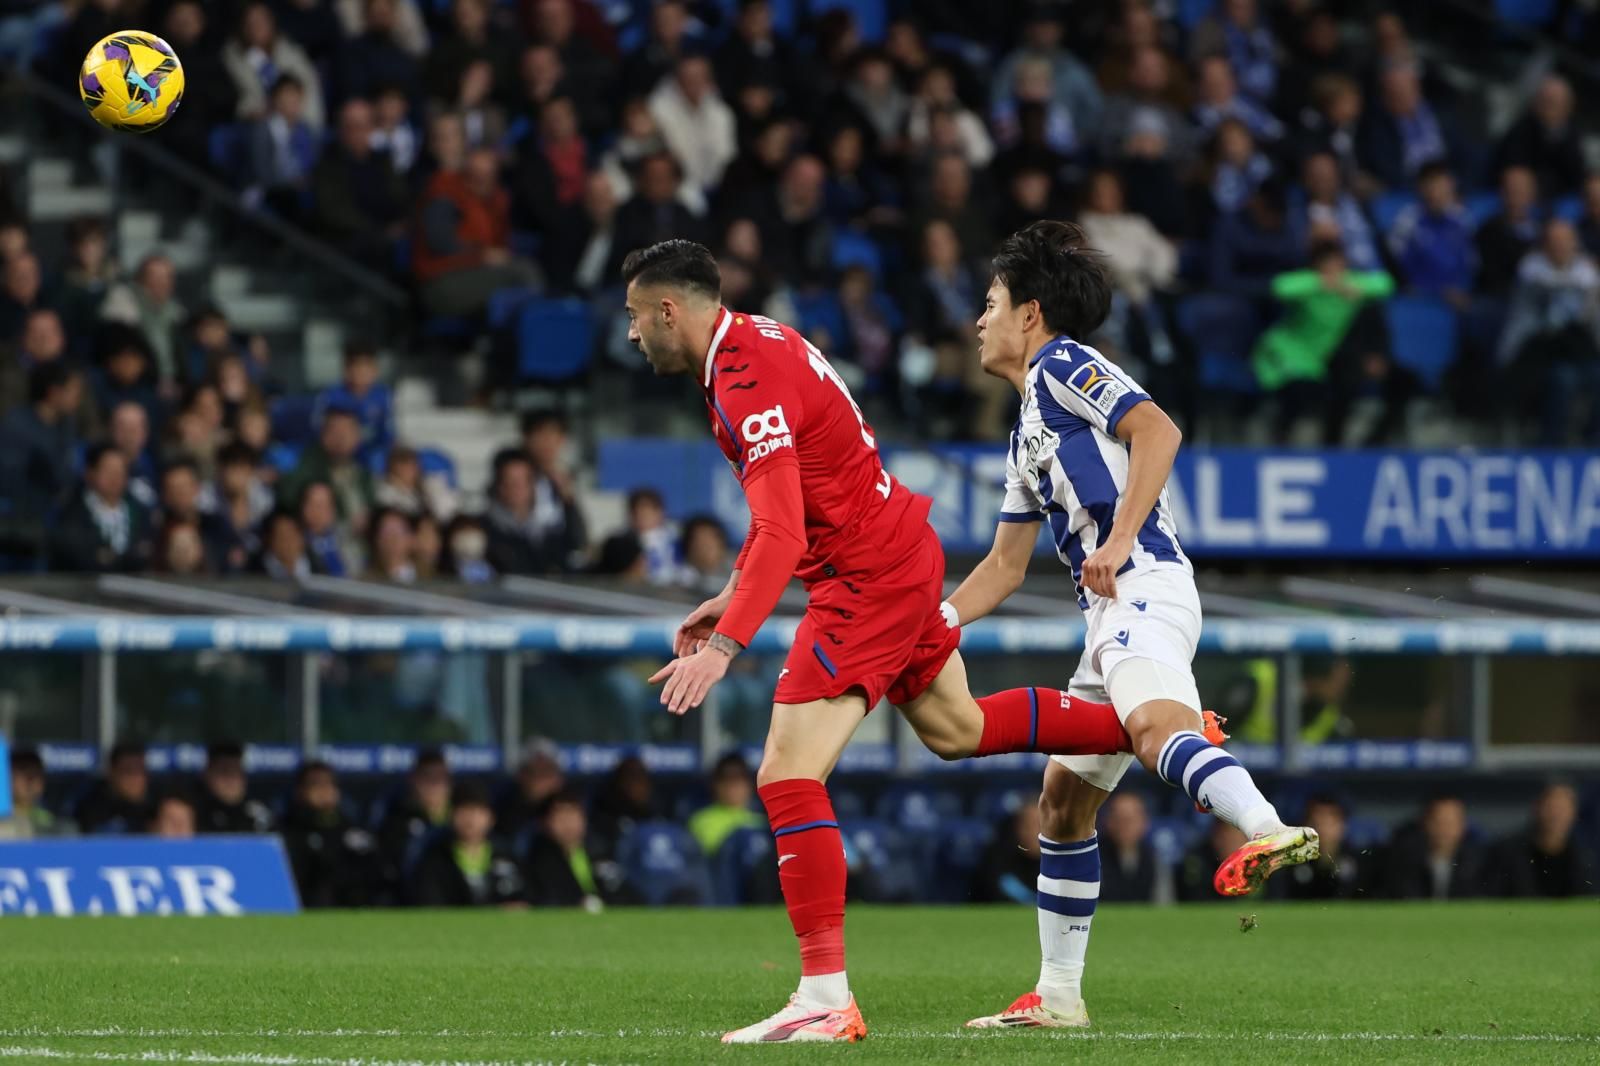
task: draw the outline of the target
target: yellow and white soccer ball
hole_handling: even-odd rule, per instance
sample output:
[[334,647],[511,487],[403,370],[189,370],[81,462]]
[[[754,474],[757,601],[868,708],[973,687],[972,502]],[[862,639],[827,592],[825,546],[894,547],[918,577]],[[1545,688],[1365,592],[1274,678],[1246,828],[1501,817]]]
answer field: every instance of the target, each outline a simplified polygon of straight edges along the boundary
[[184,90],[184,72],[175,51],[161,38],[138,29],[113,33],[95,44],[83,61],[79,81],[80,94],[94,120],[109,129],[147,133],[164,124],[178,109]]

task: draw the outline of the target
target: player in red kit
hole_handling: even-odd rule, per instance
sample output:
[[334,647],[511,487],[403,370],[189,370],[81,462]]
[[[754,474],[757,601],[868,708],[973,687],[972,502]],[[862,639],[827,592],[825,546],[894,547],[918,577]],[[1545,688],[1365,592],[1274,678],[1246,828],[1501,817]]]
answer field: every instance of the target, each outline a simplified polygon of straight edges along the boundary
[[867,1031],[845,978],[843,925],[846,872],[842,840],[824,782],[866,712],[887,695],[931,750],[948,759],[1020,751],[1089,754],[1126,750],[1127,740],[1113,709],[1046,688],[1016,689],[974,701],[958,651],[959,633],[942,614],[943,550],[927,519],[931,502],[900,485],[881,465],[874,436],[839,376],[815,347],[786,325],[721,307],[720,273],[709,250],[691,241],[671,240],[631,253],[623,264],[631,338],[659,374],[692,374],[702,387],[714,435],[744,489],[751,512],[749,532],[726,589],[691,613],[678,630],[675,659],[650,680],[665,682],[661,700],[673,714],[697,707],[771,613],[792,576],[808,589],[809,604],[779,679],[757,787],[776,840],[780,883],[800,948],[803,976],[787,1007],[767,1019],[724,1036],[724,1043],[857,1040]]

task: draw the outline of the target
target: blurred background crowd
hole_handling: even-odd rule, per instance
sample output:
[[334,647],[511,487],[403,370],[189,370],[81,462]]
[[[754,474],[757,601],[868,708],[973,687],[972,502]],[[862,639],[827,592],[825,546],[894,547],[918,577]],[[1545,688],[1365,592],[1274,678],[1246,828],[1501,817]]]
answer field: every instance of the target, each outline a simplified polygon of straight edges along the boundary
[[86,47],[131,23],[163,31],[185,61],[190,90],[176,119],[149,141],[237,191],[241,202],[409,290],[418,311],[410,341],[347,330],[341,384],[311,390],[298,355],[235,323],[210,296],[204,264],[183,270],[158,244],[129,264],[114,218],[32,219],[20,174],[0,185],[0,411],[4,412],[0,549],[20,569],[462,577],[582,569],[655,576],[720,568],[724,533],[694,522],[669,552],[656,525],[588,538],[560,419],[536,420],[461,497],[452,454],[396,440],[392,390],[405,360],[423,357],[434,374],[477,366],[472,398],[504,401],[530,380],[579,390],[600,424],[622,407],[648,425],[664,394],[625,340],[616,269],[627,250],[667,237],[698,237],[721,257],[728,303],[798,324],[828,353],[890,439],[990,438],[1005,433],[1016,398],[977,371],[974,328],[995,240],[1035,217],[1075,217],[1109,258],[1120,288],[1110,321],[1091,341],[1146,383],[1197,440],[1324,443],[1600,444],[1600,175],[1574,81],[1566,73],[1476,67],[1471,13],[1578,46],[1600,34],[1589,3],[1446,3],[1411,12],[1372,2],[1111,0],[892,3],[884,0],[303,0],[84,0],[0,5],[0,48],[54,86],[70,86]]
[[[361,779],[353,792],[327,762],[307,761],[288,782],[252,787],[240,744],[214,743],[197,778],[150,774],[142,746],[123,742],[110,751],[103,776],[68,793],[50,786],[38,753],[24,749],[11,753],[13,815],[0,821],[0,840],[86,834],[147,834],[172,840],[210,833],[280,833],[305,906],[580,906],[776,902],[780,899],[768,832],[745,758],[733,752],[717,762],[706,779],[656,779],[638,758],[624,758],[606,777],[569,781],[553,745],[530,743],[513,777],[493,781],[453,774],[439,751],[423,750],[404,779]],[[1454,899],[1600,896],[1600,859],[1580,822],[1577,790],[1557,779],[1532,795],[1523,824],[1489,829],[1470,820],[1460,795],[1439,791],[1391,827],[1354,809],[1346,797],[1302,780],[1290,802],[1322,836],[1322,858],[1268,882],[1265,899]],[[872,902],[988,902],[1034,906],[1039,865],[1037,792],[993,785],[967,794],[922,783],[877,783],[867,792],[847,778],[830,789],[846,830],[851,895]],[[1134,785],[1111,798],[1101,816],[1102,899],[1108,902],[1216,902],[1211,883],[1216,864],[1244,841],[1236,829]]]

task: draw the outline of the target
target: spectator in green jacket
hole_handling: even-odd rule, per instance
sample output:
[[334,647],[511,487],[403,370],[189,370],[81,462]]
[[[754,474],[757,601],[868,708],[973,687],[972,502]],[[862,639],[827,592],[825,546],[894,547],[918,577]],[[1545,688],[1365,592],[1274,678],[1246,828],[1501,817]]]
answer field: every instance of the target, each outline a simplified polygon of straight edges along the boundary
[[716,764],[711,775],[712,803],[690,815],[688,828],[707,856],[715,855],[727,838],[740,828],[762,828],[765,823],[763,817],[750,806],[755,793],[749,767],[740,754],[733,752],[723,756]]
[[[1390,297],[1396,287],[1392,278],[1382,271],[1351,271],[1340,243],[1328,239],[1313,246],[1309,269],[1281,273],[1272,282],[1272,296],[1286,306],[1283,316],[1259,338],[1253,354],[1254,369],[1262,389],[1278,396],[1275,436],[1281,443],[1297,419],[1315,411],[1327,416],[1326,437],[1341,436],[1343,419],[1330,417],[1348,405],[1336,401],[1329,390],[1344,392],[1351,376],[1381,378],[1389,368],[1384,341],[1371,337],[1373,330],[1364,330],[1354,352],[1345,343],[1366,302]],[[1342,351],[1349,352],[1361,374],[1350,375],[1344,365],[1334,366]],[[1382,322],[1368,315],[1363,322]]]
[[292,472],[280,482],[278,489],[280,502],[293,507],[307,486],[319,482],[328,484],[332,488],[340,521],[355,534],[362,535],[374,500],[374,485],[371,473],[358,457],[362,439],[362,427],[356,410],[343,406],[329,406],[324,411],[318,442],[307,449]]

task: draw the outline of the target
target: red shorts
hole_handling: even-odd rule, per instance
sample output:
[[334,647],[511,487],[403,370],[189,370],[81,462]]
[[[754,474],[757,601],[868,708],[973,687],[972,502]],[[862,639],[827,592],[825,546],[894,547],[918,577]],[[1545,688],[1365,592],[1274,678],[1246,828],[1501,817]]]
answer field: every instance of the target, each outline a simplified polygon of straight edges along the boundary
[[892,704],[904,705],[927,689],[959,643],[959,630],[949,628],[938,609],[943,597],[944,553],[935,531],[929,526],[925,537],[912,549],[880,570],[830,576],[809,585],[810,600],[774,694],[776,704],[797,704],[839,696],[853,689],[864,691],[869,712],[885,695]]

